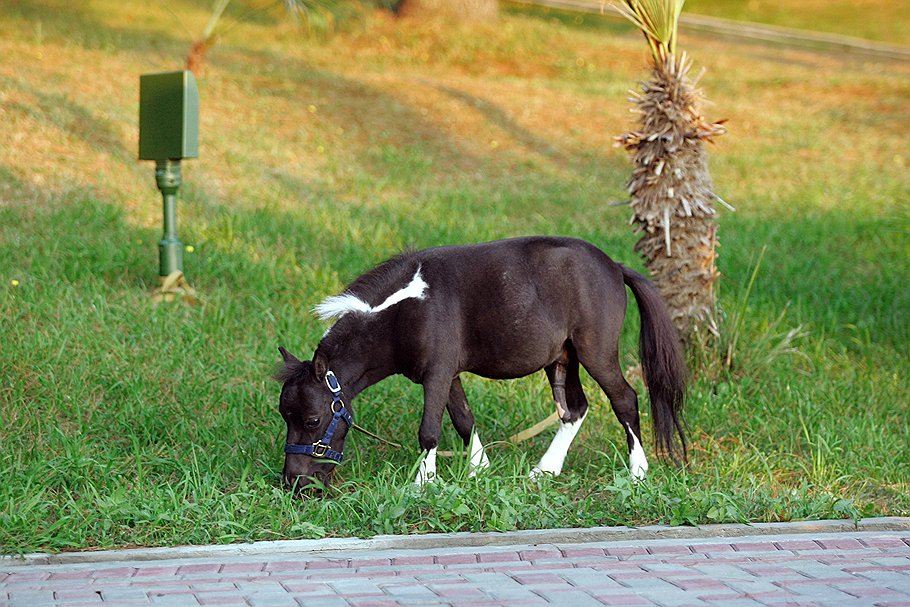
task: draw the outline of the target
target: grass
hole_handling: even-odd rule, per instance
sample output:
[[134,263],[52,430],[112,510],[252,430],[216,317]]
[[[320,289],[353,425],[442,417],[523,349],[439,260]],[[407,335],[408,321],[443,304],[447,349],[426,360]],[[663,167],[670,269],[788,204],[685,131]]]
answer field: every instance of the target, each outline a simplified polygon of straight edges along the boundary
[[[686,0],[683,9],[684,13],[699,15],[835,34],[890,44],[906,46],[910,40],[910,23],[904,18],[895,18],[895,5],[887,0],[863,0],[851,2],[840,0],[807,0],[797,3],[789,3],[778,0]],[[511,3],[506,0],[503,5],[507,11],[514,8],[525,14],[531,13],[581,28],[617,28],[616,21],[603,19],[599,15],[577,13],[543,6],[535,7],[520,2]],[[599,8],[599,2],[588,0],[595,8]]]
[[827,32],[895,44],[906,45],[910,39],[910,26],[905,19],[894,19],[894,4],[880,0],[861,0],[857,2],[810,0],[798,3],[785,3],[778,0],[750,0],[746,2],[733,2],[729,0],[687,0],[686,9],[694,13],[712,16]]
[[[378,15],[332,38],[308,39],[276,13],[235,28],[211,50],[201,83],[201,158],[186,162],[178,216],[188,275],[204,301],[202,306],[153,305],[161,206],[150,164],[135,161],[138,74],[177,67],[207,19],[207,2],[171,1],[172,13],[137,3],[94,0],[76,15],[63,2],[14,3],[0,23],[0,113],[0,474],[0,551],[15,552],[393,533],[655,523],[681,524],[909,514],[910,361],[910,255],[906,124],[910,123],[910,67],[686,36],[679,43],[706,69],[707,115],[729,118],[730,133],[712,150],[712,173],[722,195],[740,210],[721,216],[720,300],[737,341],[730,368],[716,362],[726,352],[705,355],[689,394],[687,413],[693,460],[685,472],[653,460],[648,483],[633,486],[628,476],[623,434],[602,394],[589,388],[592,411],[559,478],[536,485],[525,477],[550,440],[547,433],[519,447],[495,447],[490,473],[469,480],[463,457],[441,462],[442,482],[421,493],[411,491],[421,390],[397,377],[365,392],[354,404],[360,423],[406,445],[398,451],[355,435],[331,499],[298,501],[278,488],[284,437],[271,373],[280,344],[308,356],[325,328],[309,309],[361,272],[403,248],[538,233],[577,235],[638,268],[625,209],[606,205],[621,198],[630,163],[610,142],[631,124],[625,92],[646,74],[644,45],[628,26],[593,28],[511,11],[494,26],[397,22]],[[484,441],[498,441],[547,415],[551,406],[542,375],[510,382],[464,381]],[[622,340],[623,367],[635,367],[635,310]],[[457,446],[454,431],[446,427],[443,446]],[[750,290],[750,278],[762,248],[765,254]]]

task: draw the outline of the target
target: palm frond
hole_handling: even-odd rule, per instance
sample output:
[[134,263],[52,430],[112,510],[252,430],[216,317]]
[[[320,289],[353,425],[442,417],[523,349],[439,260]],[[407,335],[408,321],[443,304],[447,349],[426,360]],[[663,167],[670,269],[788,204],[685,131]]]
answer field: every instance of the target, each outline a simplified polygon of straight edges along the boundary
[[627,18],[642,31],[650,48],[652,56],[656,62],[664,60],[670,55],[675,54],[679,19],[685,0],[623,0],[622,4],[614,5],[618,12]]

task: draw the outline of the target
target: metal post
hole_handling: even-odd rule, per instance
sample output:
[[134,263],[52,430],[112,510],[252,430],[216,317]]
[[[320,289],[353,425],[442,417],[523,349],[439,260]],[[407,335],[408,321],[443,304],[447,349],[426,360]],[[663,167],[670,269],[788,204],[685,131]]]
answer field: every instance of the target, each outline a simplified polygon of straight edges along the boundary
[[183,245],[177,236],[176,223],[176,195],[181,183],[181,175],[180,160],[157,160],[155,172],[157,187],[161,191],[163,199],[163,234],[162,239],[159,243],[160,277],[166,277],[176,271],[183,271]]

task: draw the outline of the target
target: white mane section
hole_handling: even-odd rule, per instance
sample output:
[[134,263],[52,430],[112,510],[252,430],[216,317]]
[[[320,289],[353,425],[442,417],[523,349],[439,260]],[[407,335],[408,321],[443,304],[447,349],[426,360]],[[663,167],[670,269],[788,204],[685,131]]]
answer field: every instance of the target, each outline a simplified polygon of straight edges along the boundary
[[319,304],[314,307],[314,311],[320,319],[325,320],[335,318],[339,318],[349,312],[361,312],[368,313],[372,312],[372,308],[368,304],[352,294],[347,293],[328,297]]
[[392,294],[378,306],[372,307],[354,294],[346,293],[329,297],[315,307],[314,311],[321,320],[336,319],[350,312],[357,312],[369,314],[374,314],[382,311],[406,299],[413,298],[422,300],[426,298],[426,293],[428,285],[421,276],[421,267],[419,266],[411,280],[406,286]]

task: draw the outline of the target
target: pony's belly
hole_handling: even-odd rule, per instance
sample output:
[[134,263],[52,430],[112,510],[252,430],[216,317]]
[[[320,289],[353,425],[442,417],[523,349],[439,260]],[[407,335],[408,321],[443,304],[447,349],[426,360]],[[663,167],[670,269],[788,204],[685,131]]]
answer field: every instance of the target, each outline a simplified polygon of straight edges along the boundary
[[512,379],[526,376],[536,372],[548,365],[558,358],[562,351],[564,340],[543,346],[534,344],[528,340],[523,343],[513,342],[473,351],[466,359],[466,371],[491,379]]

